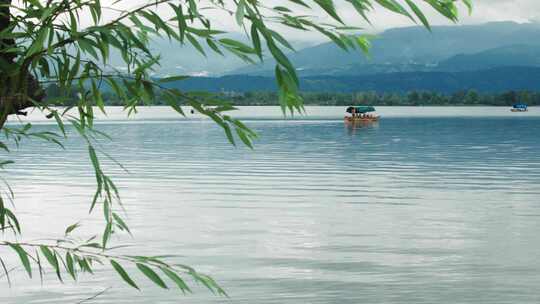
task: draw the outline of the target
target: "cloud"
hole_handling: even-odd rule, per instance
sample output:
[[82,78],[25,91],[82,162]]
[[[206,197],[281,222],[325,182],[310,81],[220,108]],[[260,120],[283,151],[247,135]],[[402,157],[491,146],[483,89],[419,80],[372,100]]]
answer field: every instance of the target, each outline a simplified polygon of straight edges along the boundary
[[[464,5],[460,5],[461,11],[460,24],[476,24],[495,21],[506,21],[525,22],[536,21],[540,19],[540,0],[472,0],[474,7],[472,14],[468,15],[467,10]],[[337,9],[347,24],[364,28],[366,32],[372,33],[395,27],[401,27],[415,25],[412,21],[406,17],[395,14],[379,7],[368,14],[371,20],[371,25],[364,21],[346,0],[334,0]],[[227,12],[220,10],[205,10],[205,14],[209,17],[215,27],[234,32],[243,32],[236,24],[234,16],[230,16]],[[268,7],[281,5],[289,7],[298,13],[304,13],[318,16],[318,22],[329,22],[333,21],[320,8],[313,11],[308,10],[285,0],[265,0],[264,5]],[[279,26],[275,27],[291,40],[315,43],[328,39],[316,33],[308,33]],[[453,25],[450,21],[443,17],[422,1],[416,0],[417,4],[422,8],[428,18],[433,25]],[[134,8],[144,3],[148,3],[148,0],[119,1],[122,8]],[[171,15],[170,8],[166,5],[156,11],[164,16]],[[116,0],[102,0],[103,5],[110,5]],[[114,12],[110,12],[106,15],[110,18],[114,17]],[[204,1],[200,1],[200,7],[204,7]],[[230,5],[231,1],[224,1]],[[115,7],[120,6],[116,3]]]
[[[540,0],[472,0],[474,8],[470,16],[465,5],[460,4],[460,20],[458,24],[454,24],[449,20],[440,15],[432,8],[423,1],[415,1],[426,15],[432,25],[459,25],[466,24],[468,25],[499,21],[512,21],[522,23],[540,20]],[[377,5],[368,15],[372,23],[370,24],[364,21],[356,12],[348,2],[344,1],[335,1],[338,11],[348,25],[362,27],[367,33],[376,33],[390,28],[410,26],[415,25],[409,18],[393,13]],[[288,37],[294,40],[310,40],[319,42],[327,39],[316,33],[307,33],[286,29]],[[321,22],[332,22],[331,18],[327,17],[322,10],[317,10]],[[267,1],[273,4],[281,1]]]
[[536,0],[475,0],[475,9],[473,12],[472,16],[466,18],[467,21],[472,21],[477,23],[491,21],[506,21],[527,22],[538,18],[540,10],[540,1]]
[[[540,1],[536,0],[473,0],[473,12],[469,15],[466,7],[461,3],[460,8],[461,14],[459,24],[475,24],[498,21],[503,21],[528,22],[534,20],[539,17],[538,12],[540,12]],[[411,20],[405,17],[397,15],[379,8],[370,14],[373,24],[370,28],[375,31],[396,27],[411,26]],[[453,23],[439,14],[425,3],[417,0],[419,8],[420,6],[432,24],[437,25],[452,25]],[[352,12],[348,11],[343,4],[339,6],[344,14],[348,15],[347,22],[355,22]]]

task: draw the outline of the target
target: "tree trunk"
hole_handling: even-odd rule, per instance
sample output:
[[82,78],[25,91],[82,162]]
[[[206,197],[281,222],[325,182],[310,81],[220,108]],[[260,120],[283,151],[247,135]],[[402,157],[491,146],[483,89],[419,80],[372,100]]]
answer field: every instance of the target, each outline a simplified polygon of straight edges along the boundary
[[[6,51],[16,46],[15,39],[8,39],[0,39],[0,62],[2,67],[0,71],[0,130],[6,121],[8,116],[14,114],[25,114],[22,110],[33,106],[35,102],[40,103],[45,97],[44,91],[35,77],[26,70],[24,71],[17,69],[16,54]],[[10,6],[13,0],[0,0],[0,32],[7,30],[11,33],[10,25],[11,27]]]

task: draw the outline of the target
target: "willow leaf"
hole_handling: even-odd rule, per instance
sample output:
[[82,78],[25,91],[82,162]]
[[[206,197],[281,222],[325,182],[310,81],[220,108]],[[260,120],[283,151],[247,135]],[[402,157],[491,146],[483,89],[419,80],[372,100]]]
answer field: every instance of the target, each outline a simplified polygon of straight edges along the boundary
[[112,265],[115,270],[125,282],[134,288],[138,289],[139,291],[139,287],[136,284],[130,277],[127,273],[122,266],[115,261],[114,260],[110,260],[111,265]]
[[160,278],[158,274],[149,267],[143,264],[139,263],[135,264],[139,270],[148,278],[157,285],[161,287],[161,288],[168,289],[168,288],[164,281]]

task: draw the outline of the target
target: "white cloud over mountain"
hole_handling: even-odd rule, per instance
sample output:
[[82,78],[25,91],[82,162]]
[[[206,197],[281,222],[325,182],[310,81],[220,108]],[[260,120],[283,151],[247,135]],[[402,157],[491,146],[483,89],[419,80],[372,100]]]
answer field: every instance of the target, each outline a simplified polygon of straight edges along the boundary
[[[459,24],[475,24],[493,21],[506,21],[527,22],[540,20],[540,0],[473,0],[474,8],[472,15],[468,15],[465,6],[461,5],[462,12]],[[368,32],[378,32],[388,28],[408,26],[413,25],[410,19],[387,11],[378,7],[369,14],[373,25],[367,24],[354,10],[346,0],[334,1],[339,11],[350,25],[362,27]],[[205,14],[210,17],[215,26],[232,32],[241,32],[236,23],[234,17],[221,10],[205,10]],[[319,42],[326,39],[318,34],[288,29],[284,29],[291,40]],[[423,8],[430,21],[435,25],[453,24],[439,15],[422,1],[417,1],[418,5]],[[296,12],[313,14],[313,11],[309,11],[288,1],[280,0],[267,0],[260,2],[269,7],[279,5],[290,7],[294,6]],[[115,7],[134,8],[144,3],[148,3],[149,0],[126,0],[114,5]],[[316,10],[315,14],[320,16],[320,22],[331,21],[321,10]],[[169,7],[165,6],[158,10],[164,15],[171,13]],[[106,6],[111,4],[117,0],[105,0],[101,2]],[[113,17],[116,13],[109,11],[108,16]],[[206,6],[202,0],[200,7]]]

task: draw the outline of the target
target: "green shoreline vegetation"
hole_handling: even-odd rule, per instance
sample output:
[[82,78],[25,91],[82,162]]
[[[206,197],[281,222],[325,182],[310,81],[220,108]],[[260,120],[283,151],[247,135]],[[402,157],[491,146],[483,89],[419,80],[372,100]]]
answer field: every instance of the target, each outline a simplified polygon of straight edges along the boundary
[[[322,92],[305,92],[299,94],[303,99],[304,105],[321,106],[338,106],[361,105],[386,106],[510,106],[516,103],[525,103],[531,106],[540,105],[540,92],[526,91],[509,91],[497,93],[480,93],[475,90],[464,90],[449,94],[444,94],[432,91],[413,91],[406,93],[379,93],[374,91],[350,93]],[[279,105],[279,97],[277,92],[265,91],[255,91],[251,92],[225,92],[208,94],[217,99],[229,102],[235,106],[274,106]],[[46,89],[47,97],[51,105],[73,106],[77,104],[77,94],[74,89],[69,96],[62,96],[60,89],[52,85]],[[105,91],[101,94],[106,106],[123,106],[123,102],[117,99],[113,93]],[[167,105],[166,101],[159,97],[159,92],[156,98],[146,105]]]

